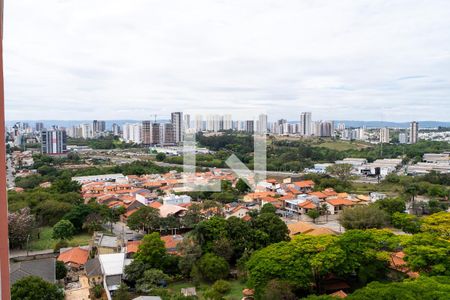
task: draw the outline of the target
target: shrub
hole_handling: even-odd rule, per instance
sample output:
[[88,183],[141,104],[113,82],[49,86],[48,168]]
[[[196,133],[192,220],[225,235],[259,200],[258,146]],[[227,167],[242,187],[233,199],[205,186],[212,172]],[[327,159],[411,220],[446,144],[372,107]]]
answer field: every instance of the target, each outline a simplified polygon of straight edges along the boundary
[[223,295],[228,293],[231,289],[231,285],[228,281],[224,280],[218,280],[213,284],[212,289],[213,289],[219,293]]

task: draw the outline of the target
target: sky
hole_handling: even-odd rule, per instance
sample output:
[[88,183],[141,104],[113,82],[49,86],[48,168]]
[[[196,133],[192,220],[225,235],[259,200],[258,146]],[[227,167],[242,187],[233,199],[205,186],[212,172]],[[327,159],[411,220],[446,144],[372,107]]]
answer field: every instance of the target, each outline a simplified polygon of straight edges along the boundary
[[379,120],[383,121],[450,120],[450,1],[446,0],[282,0],[38,0],[5,0],[4,37],[4,54],[6,119],[13,120],[151,119],[155,113],[160,118],[169,116],[171,111],[182,111],[193,114],[232,114],[235,119],[245,119],[266,112],[271,120],[282,118],[298,121],[301,111],[311,111],[315,120]]

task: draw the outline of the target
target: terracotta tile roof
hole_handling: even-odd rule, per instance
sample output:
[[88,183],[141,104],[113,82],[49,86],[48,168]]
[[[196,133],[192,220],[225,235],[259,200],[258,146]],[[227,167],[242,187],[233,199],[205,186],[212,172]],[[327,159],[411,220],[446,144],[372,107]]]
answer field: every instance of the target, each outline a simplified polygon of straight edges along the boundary
[[127,244],[127,253],[136,253],[138,250],[139,245],[143,242],[141,241],[129,241]]
[[315,185],[314,181],[310,180],[303,180],[305,181],[294,182],[293,184],[301,188],[309,188],[314,186]]
[[239,211],[240,209],[244,209],[248,211],[248,210],[249,209],[244,206],[240,205],[238,206],[237,206],[233,209],[232,209],[230,213],[232,214]]
[[62,261],[66,264],[74,264],[78,266],[82,266],[88,261],[89,255],[89,251],[78,247],[75,247],[71,249],[66,251],[65,251],[58,256],[58,261]]
[[161,240],[164,242],[165,246],[169,253],[172,252],[172,253],[176,252],[176,248],[179,243],[183,241],[183,237],[179,235],[171,235],[167,236],[161,236]]
[[318,192],[313,192],[309,193],[309,195],[314,196],[320,199],[324,199],[328,196],[325,193],[317,191]]
[[398,251],[400,252],[395,252],[390,255],[391,260],[390,261],[390,268],[406,274],[411,278],[415,278],[419,277],[419,273],[415,272],[412,272],[407,266],[407,264],[405,260],[404,261],[405,253],[402,251]]
[[311,201],[304,201],[306,202],[299,203],[298,206],[302,208],[309,209],[313,209],[317,208],[316,204],[315,204]]
[[291,236],[301,233],[303,233],[311,230],[315,227],[311,224],[305,222],[299,221],[299,222],[291,224],[288,224],[287,226]]
[[334,199],[330,199],[326,201],[328,203],[334,206],[342,205],[349,206],[355,205],[356,204],[352,201],[347,199],[340,198],[336,198]]
[[248,194],[244,196],[247,197],[255,199],[259,199],[263,197],[267,197],[274,196],[277,194],[274,192],[256,192],[254,193],[248,193]]
[[320,227],[313,224],[301,221],[298,222],[293,224],[289,224],[288,227],[290,234],[288,234],[292,237],[298,234],[302,234],[315,236],[322,235],[335,235],[338,233],[333,230],[329,228],[324,227]]
[[344,291],[340,290],[331,294],[330,295],[330,296],[338,298],[346,298],[347,296],[347,295]]
[[158,181],[153,182],[147,181],[149,182],[145,182],[143,185],[143,186],[148,187],[159,187],[163,185],[162,182]]
[[110,208],[116,207],[123,206],[123,202],[119,201],[113,201],[109,203],[106,205]]
[[271,196],[264,196],[266,197],[261,197],[260,199],[265,202],[273,203],[274,202],[278,202],[279,200],[279,198],[269,197]]
[[157,208],[156,209],[162,206],[162,205],[161,203],[157,201],[155,201],[151,202],[148,206],[153,208]]
[[126,212],[124,215],[127,219],[129,217],[137,211],[140,209],[138,208],[131,210]]
[[287,193],[287,194],[279,198],[279,199],[283,201],[286,200],[292,200],[296,198],[296,196],[290,193]]
[[326,196],[327,194],[327,197],[333,196],[337,196],[339,194],[335,191],[333,190],[335,189],[329,188],[325,189],[323,192]]
[[246,215],[241,219],[245,221],[246,221],[246,222],[251,220],[252,219],[250,215],[246,214],[248,215]]
[[292,187],[288,187],[287,190],[289,193],[295,194],[297,195],[303,193],[299,191],[298,190]]

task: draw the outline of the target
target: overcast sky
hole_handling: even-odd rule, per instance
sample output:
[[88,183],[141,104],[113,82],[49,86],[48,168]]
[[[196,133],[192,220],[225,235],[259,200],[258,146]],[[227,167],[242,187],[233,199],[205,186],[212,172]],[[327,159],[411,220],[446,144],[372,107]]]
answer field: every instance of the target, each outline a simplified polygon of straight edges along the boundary
[[4,46],[6,109],[7,119],[148,119],[153,114],[163,117],[174,111],[197,113],[230,113],[241,119],[266,111],[271,119],[282,118],[297,120],[301,111],[313,111],[313,119],[381,120],[386,121],[435,120],[450,121],[450,1],[446,0],[364,0],[291,0],[203,0],[100,0],[5,0]]

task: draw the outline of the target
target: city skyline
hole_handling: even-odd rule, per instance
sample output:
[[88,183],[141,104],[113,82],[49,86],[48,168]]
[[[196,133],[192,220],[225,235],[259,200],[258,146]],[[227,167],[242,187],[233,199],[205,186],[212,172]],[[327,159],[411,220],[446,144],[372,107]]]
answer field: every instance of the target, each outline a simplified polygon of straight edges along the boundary
[[297,119],[298,111],[314,111],[318,119],[329,119],[329,108],[333,107],[333,120],[449,120],[450,75],[450,2],[397,1],[393,3],[385,1],[289,1],[285,2],[235,1],[153,2],[137,1],[127,6],[121,1],[110,1],[106,7],[103,1],[64,1],[48,0],[37,3],[30,1],[12,1],[5,6],[5,65],[6,119],[56,119],[65,116],[80,119],[92,119],[101,114],[103,119],[146,119],[149,113],[168,116],[173,111],[200,112],[227,112],[236,116],[267,111],[275,118]]

